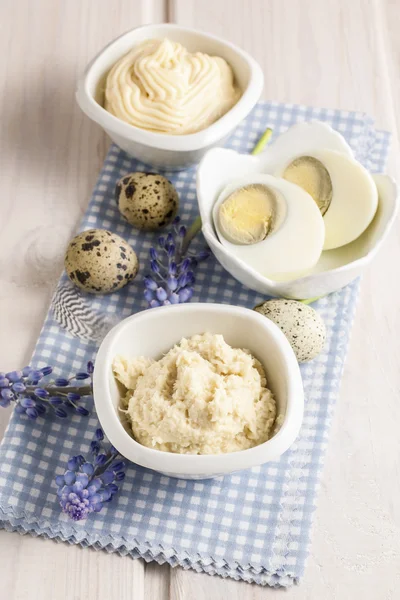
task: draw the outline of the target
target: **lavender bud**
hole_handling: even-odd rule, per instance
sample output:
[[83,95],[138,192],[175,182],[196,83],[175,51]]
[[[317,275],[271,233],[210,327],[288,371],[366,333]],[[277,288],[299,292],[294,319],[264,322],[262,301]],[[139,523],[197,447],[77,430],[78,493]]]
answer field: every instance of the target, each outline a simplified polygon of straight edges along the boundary
[[156,300],[152,300],[149,304],[150,308],[155,308],[160,306],[160,303]]
[[17,393],[21,393],[25,391],[26,387],[25,386],[22,382],[15,382],[12,387],[13,391]]
[[175,225],[179,224],[181,220],[180,216],[176,216],[173,221],[174,226]]
[[102,481],[103,479],[104,484],[109,484],[113,482],[114,480],[114,474],[112,471],[108,470],[107,470],[101,475]]
[[90,447],[91,452],[95,455],[97,455],[100,450],[100,444],[95,440],[91,442]]
[[60,487],[64,486],[65,484],[64,476],[62,475],[57,475],[55,478],[55,480],[56,484]]
[[153,291],[149,290],[150,289],[145,289],[144,294],[145,299],[149,302],[150,302],[154,299],[154,295]]
[[[101,499],[99,494],[96,493],[91,496],[91,500],[92,504],[96,505],[101,502]],[[89,486],[88,490],[90,496],[90,488],[93,486]]]
[[67,395],[67,399],[70,401],[74,402],[75,401],[79,401],[81,398],[82,397],[78,394],[74,392],[69,392]]
[[27,367],[24,367],[22,371],[23,377],[28,377],[30,374],[32,370],[30,366],[25,366]]
[[175,243],[174,245],[173,243],[169,245],[167,251],[168,256],[171,258],[175,255],[176,249]]
[[0,380],[0,388],[8,388],[10,383],[10,382],[7,378],[3,378],[1,379]]
[[13,383],[15,383],[21,380],[22,376],[22,371],[12,371],[8,373],[6,373],[5,378],[6,378]]
[[102,466],[106,463],[107,459],[107,456],[104,454],[100,454],[96,457],[95,462],[96,466]]
[[79,461],[78,456],[74,456],[69,459],[67,464],[70,471],[76,471],[79,467]]
[[119,461],[111,465],[111,467],[115,473],[116,472],[121,471],[125,469],[126,467],[126,465],[124,461]]
[[89,478],[87,474],[85,473],[78,473],[76,477],[76,483],[82,484],[83,488],[86,488],[89,482]]
[[31,419],[34,420],[39,416],[39,414],[36,408],[27,408],[26,411],[27,416]]
[[25,408],[31,408],[36,406],[36,401],[29,397],[25,397],[20,399],[20,404]]
[[192,259],[188,257],[186,258],[185,258],[180,266],[180,273],[184,273],[185,272],[190,268],[192,261]]
[[125,479],[125,472],[121,471],[119,472],[117,472],[115,477],[116,481],[121,481]]
[[87,371],[89,374],[93,374],[94,370],[94,365],[92,361],[88,361],[87,366]]
[[161,303],[163,304],[161,305],[166,306],[171,304],[169,300],[167,299]]
[[167,282],[168,288],[173,292],[177,289],[178,285],[178,281],[177,278],[171,275],[171,276],[168,277]]
[[[67,413],[66,412],[63,408],[59,407],[58,406],[55,410],[55,414],[59,417],[61,418],[65,418],[67,417]],[[27,409],[27,413],[28,412],[29,409]]]
[[3,400],[10,401],[14,399],[14,394],[10,389],[6,388],[1,390],[0,394],[3,399]]
[[82,416],[87,416],[89,415],[89,411],[84,407],[80,406],[78,406],[75,410],[76,413],[81,415]]
[[36,410],[38,411],[39,415],[42,415],[46,413],[46,408],[41,402],[37,402],[36,405]]
[[100,489],[102,485],[102,480],[98,477],[97,477],[93,479],[90,484],[90,488],[94,489],[96,491]]
[[157,288],[156,293],[157,300],[160,302],[162,302],[166,300],[168,296],[167,292],[162,287],[158,287],[160,288]]
[[197,261],[199,261],[200,262],[208,259],[210,255],[210,251],[206,250],[202,250],[204,251],[200,251],[196,256]]
[[41,369],[45,377],[46,376],[52,373],[53,369],[51,366],[47,366]]
[[170,304],[179,304],[180,300],[179,301],[179,296],[177,293],[173,292],[174,293],[169,294],[168,298],[170,302]]
[[40,370],[32,370],[30,374],[30,379],[32,380],[36,380],[40,381],[40,378],[41,380],[43,376],[43,372]]
[[75,379],[78,380],[84,380],[90,378],[90,375],[86,372],[79,372],[75,375]]
[[80,481],[77,481],[73,484],[72,489],[73,493],[81,494],[81,493],[85,487]]
[[164,236],[160,236],[158,239],[158,243],[161,248],[164,248],[165,244],[165,238]]
[[144,276],[144,283],[145,287],[149,290],[155,291],[157,288],[158,287],[156,282],[150,277],[146,276],[145,278]]
[[187,231],[186,232],[186,228],[185,226],[181,226],[179,229],[179,232],[178,233],[180,238],[181,236],[182,240],[185,236]]
[[160,273],[160,268],[158,264],[155,260],[151,260],[150,266],[152,271],[157,274]]
[[186,273],[181,273],[178,278],[177,282],[179,287],[182,288],[186,286],[187,282],[187,277]]
[[36,388],[34,391],[35,395],[40,398],[46,398],[50,395],[49,394],[44,388]]
[[151,247],[150,250],[150,256],[152,260],[157,260],[158,256],[156,249],[153,247]]
[[193,294],[193,289],[189,287],[185,287],[178,292],[180,303],[184,303],[190,300]]
[[109,484],[108,484],[106,489],[109,489],[113,495],[114,494],[117,493],[119,489],[117,485],[113,483]]
[[58,406],[62,404],[63,402],[63,398],[59,396],[51,396],[49,400],[51,405],[54,406]]
[[172,234],[173,233],[168,233],[166,241],[169,245],[170,244],[174,242],[174,238]]
[[95,432],[95,436],[98,441],[102,441],[104,438],[104,434],[102,429],[101,428],[97,428]]
[[106,502],[110,500],[111,498],[111,491],[106,489],[103,490],[99,492],[99,494],[100,497],[102,502]]
[[76,479],[76,473],[74,472],[75,471],[69,470],[65,472],[64,477],[65,483],[68,485],[72,485],[75,483]]
[[0,407],[7,408],[10,404],[10,400],[5,399],[0,397]]
[[177,265],[175,261],[171,261],[171,262],[168,267],[168,274],[172,275],[176,275],[177,271]]
[[192,271],[188,271],[186,275],[186,281],[187,281],[186,285],[192,286],[195,282],[195,277],[193,272]]
[[65,387],[69,385],[69,380],[65,378],[57,378],[55,381],[55,385],[58,387]]

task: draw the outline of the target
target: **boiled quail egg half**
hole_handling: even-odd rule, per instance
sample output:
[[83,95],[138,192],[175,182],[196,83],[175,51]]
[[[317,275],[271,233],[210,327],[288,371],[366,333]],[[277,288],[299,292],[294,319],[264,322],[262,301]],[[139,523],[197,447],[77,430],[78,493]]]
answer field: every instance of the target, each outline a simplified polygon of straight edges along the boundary
[[313,267],[317,262],[321,254],[325,237],[324,221],[320,210],[310,194],[298,185],[272,175],[259,174],[247,176],[228,185],[221,193],[214,206],[213,216],[216,229],[220,242],[234,255],[265,276],[285,275],[289,277],[303,273]]
[[330,250],[343,246],[355,240],[367,229],[375,215],[378,204],[378,194],[376,186],[369,172],[355,159],[339,152],[332,150],[320,150],[313,152],[309,152],[305,155],[291,157],[276,169],[275,175],[299,186],[310,194],[319,208],[325,224],[325,239],[323,249]]

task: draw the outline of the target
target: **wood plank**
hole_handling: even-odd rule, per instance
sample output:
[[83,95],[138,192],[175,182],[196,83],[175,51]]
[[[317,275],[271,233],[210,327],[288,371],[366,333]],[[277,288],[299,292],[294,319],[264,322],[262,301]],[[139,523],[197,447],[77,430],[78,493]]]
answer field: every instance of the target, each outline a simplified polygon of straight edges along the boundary
[[[398,0],[381,0],[382,4],[382,10],[383,32],[382,38],[388,59],[387,63],[388,75],[392,89],[392,95],[393,111],[396,119],[397,127],[397,139],[400,131],[400,78],[399,74],[400,56],[400,39],[398,34],[400,26],[400,5]],[[399,153],[397,167],[400,172],[400,155]]]
[[[315,521],[311,551],[303,583],[285,593],[285,598],[302,600],[318,598],[349,600],[359,597],[368,600],[396,598],[400,554],[400,509],[396,500],[399,496],[400,448],[397,427],[400,411],[397,395],[400,384],[398,365],[400,357],[397,334],[400,329],[400,317],[395,298],[399,298],[400,286],[393,269],[400,256],[400,227],[398,221],[391,237],[365,275],[328,452]],[[265,73],[264,99],[365,111],[376,118],[378,125],[390,129],[394,135],[389,172],[398,177],[398,145],[394,105],[400,80],[398,31],[399,13],[397,0],[385,0],[392,44],[389,48],[382,3],[374,0],[324,0],[254,0],[247,2],[236,0],[171,0],[170,17],[174,22],[212,32],[239,44],[257,58]],[[264,599],[276,597],[276,591],[220,579],[177,569],[171,572],[171,600],[218,598]]]
[[168,564],[160,565],[157,562],[145,563],[145,577],[144,596],[146,600],[169,600],[170,596],[170,574],[171,570]]
[[[2,83],[0,94],[1,129],[0,140],[1,187],[0,260],[1,368],[5,370],[21,367],[28,362],[47,310],[53,289],[62,269],[64,249],[85,209],[109,144],[101,129],[82,114],[74,99],[76,79],[88,61],[111,39],[137,25],[165,20],[165,0],[128,0],[71,2],[67,0],[17,0],[3,0],[0,4],[0,75]],[[2,584],[0,596],[12,600],[38,599],[45,600],[131,598],[144,599],[144,562],[55,543],[0,531],[0,569]],[[0,409],[0,437],[4,429],[10,412]]]

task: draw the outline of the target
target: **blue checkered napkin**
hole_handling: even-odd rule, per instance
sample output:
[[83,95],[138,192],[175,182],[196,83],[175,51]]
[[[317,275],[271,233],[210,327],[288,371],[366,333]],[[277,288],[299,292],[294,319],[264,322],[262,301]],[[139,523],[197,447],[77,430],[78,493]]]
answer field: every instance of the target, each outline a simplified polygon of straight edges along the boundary
[[[89,418],[73,416],[66,422],[50,418],[33,423],[18,415],[12,416],[0,453],[0,510],[1,528],[38,535],[162,563],[273,586],[289,586],[302,576],[307,554],[317,487],[329,432],[329,421],[336,398],[352,322],[358,287],[356,283],[319,301],[317,306],[328,328],[326,350],[314,361],[301,367],[306,397],[304,421],[298,440],[279,461],[215,480],[191,481],[172,479],[130,464],[122,490],[102,512],[90,515],[86,522],[72,523],[60,511],[53,481],[56,474],[63,473],[68,457],[73,454],[86,454],[98,423],[94,414]],[[318,119],[328,122],[344,135],[367,168],[375,172],[384,170],[389,142],[388,134],[374,129],[372,120],[363,114],[262,102],[237,129],[228,145],[242,152],[250,151],[262,131],[269,125],[276,135],[298,121]],[[120,217],[113,198],[115,182],[123,175],[132,171],[149,169],[112,145],[81,225],[82,230],[92,227],[107,228],[123,236],[137,252],[142,265],[146,265],[154,234],[144,234],[132,229]],[[70,335],[48,314],[32,360],[34,366],[54,365],[57,375],[77,372],[96,352],[96,345]],[[194,301],[231,303],[251,307],[262,300],[259,295],[243,287],[231,277],[212,259],[199,265]],[[140,276],[121,291],[104,297],[88,297],[87,301],[94,310],[120,319],[145,308],[142,296],[142,278],[147,269],[143,267]],[[189,223],[197,213],[194,168],[181,173],[167,173],[180,192],[183,221]],[[194,242],[200,247],[205,243],[200,239]]]

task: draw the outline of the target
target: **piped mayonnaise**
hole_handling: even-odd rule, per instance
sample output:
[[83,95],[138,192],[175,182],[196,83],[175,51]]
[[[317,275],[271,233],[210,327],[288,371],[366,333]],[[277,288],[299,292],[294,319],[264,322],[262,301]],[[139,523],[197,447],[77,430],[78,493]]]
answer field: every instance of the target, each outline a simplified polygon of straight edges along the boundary
[[105,99],[105,109],[120,119],[134,126],[158,133],[182,135],[196,132],[204,129],[224,115],[240,98],[241,92],[235,83],[232,69],[223,58],[209,55],[199,52],[191,53],[179,43],[166,39],[147,40],[135,47],[118,61],[109,72],[106,80]]

